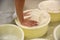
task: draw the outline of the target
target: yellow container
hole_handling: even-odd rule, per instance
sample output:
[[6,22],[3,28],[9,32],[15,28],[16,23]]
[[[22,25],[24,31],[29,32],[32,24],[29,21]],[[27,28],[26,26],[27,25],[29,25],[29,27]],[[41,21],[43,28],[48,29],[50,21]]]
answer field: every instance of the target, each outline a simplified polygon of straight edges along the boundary
[[53,32],[53,36],[55,40],[60,40],[60,24],[57,26],[56,27]]
[[60,1],[55,1],[53,0],[49,1],[51,0],[47,1],[44,1],[40,3],[39,4],[38,6],[40,10],[44,10],[48,12],[51,16],[51,22],[55,22],[60,21],[60,3],[59,5]]
[[[30,11],[32,11],[35,14],[36,13],[37,14],[39,13],[40,14],[40,18],[38,18],[43,20],[39,20],[41,24],[39,24],[38,26],[35,26],[35,27],[27,27],[27,26],[24,26],[20,24],[20,22],[18,21],[18,19],[15,19],[15,21],[17,25],[20,26],[24,30],[24,33],[26,38],[37,38],[37,37],[42,37],[43,35],[46,34],[48,30],[48,24],[50,22],[50,15],[46,12],[45,11],[41,11],[37,9],[32,9],[32,10],[29,10]],[[46,16],[46,15],[48,15]],[[27,10],[28,11],[28,10]],[[38,16],[38,15],[37,16]],[[36,17],[35,18],[36,18]],[[37,20],[37,19],[36,20]]]
[[51,17],[51,22],[55,22],[60,21],[60,13],[50,13]]
[[12,24],[2,24],[4,25],[0,25],[0,40],[24,40],[24,34],[21,28],[18,27]]

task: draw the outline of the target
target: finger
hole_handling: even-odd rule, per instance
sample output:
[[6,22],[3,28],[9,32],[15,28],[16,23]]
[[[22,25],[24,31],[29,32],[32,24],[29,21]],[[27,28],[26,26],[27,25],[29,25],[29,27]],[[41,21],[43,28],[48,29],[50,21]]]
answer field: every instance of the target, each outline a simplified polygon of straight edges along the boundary
[[37,26],[39,24],[36,23],[34,24],[33,25],[33,26]]
[[29,17],[24,20],[30,20],[32,18],[30,17]]
[[39,24],[35,21],[31,21],[32,25],[31,23],[32,26],[37,26]]
[[32,21],[28,21],[28,23],[27,21],[25,25],[29,27],[32,27],[36,25],[37,24],[33,24]]
[[24,16],[29,16],[30,14],[29,13],[30,11],[26,12],[25,11]]
[[29,20],[33,23],[39,23],[37,21],[31,20]]
[[30,25],[34,26],[37,26],[39,24],[36,23],[34,23]]
[[37,23],[33,21],[30,20],[28,24],[30,25],[28,26],[32,26],[30,27],[37,25]]
[[23,24],[28,27],[32,27],[32,26],[30,22],[27,22]]

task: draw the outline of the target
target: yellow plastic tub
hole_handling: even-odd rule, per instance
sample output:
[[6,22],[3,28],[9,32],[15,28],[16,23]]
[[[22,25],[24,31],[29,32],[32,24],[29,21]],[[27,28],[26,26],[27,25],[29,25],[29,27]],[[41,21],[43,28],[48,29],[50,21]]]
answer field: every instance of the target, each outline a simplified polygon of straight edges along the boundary
[[[40,18],[39,19],[40,19],[39,22],[40,24],[37,26],[33,27],[29,27],[21,25],[19,21],[17,20],[19,19],[15,19],[16,24],[21,27],[24,31],[25,37],[28,38],[34,38],[41,37],[45,34],[47,33],[48,29],[48,24],[50,21],[50,16],[47,12],[36,9],[31,9],[33,10],[28,10],[24,12],[30,11],[33,12],[36,17],[35,17],[36,19],[33,20],[37,20],[38,22],[37,18],[38,19],[37,17],[39,15]],[[35,14],[36,12],[36,16]],[[33,16],[31,16],[33,17],[35,16]],[[37,14],[38,14],[38,15],[37,15]]]
[[51,22],[56,22],[60,21],[60,13],[50,13],[51,17]]
[[60,23],[58,26],[56,26],[55,30],[54,28],[53,36],[55,40],[60,40]]
[[44,1],[40,2],[38,6],[40,10],[44,10],[48,12],[51,16],[51,22],[55,22],[60,21],[60,3],[59,5],[60,2],[58,1],[50,0],[52,1],[48,0],[50,1]]
[[4,25],[0,25],[0,40],[24,40],[24,34],[23,30],[15,25],[11,24],[2,24]]

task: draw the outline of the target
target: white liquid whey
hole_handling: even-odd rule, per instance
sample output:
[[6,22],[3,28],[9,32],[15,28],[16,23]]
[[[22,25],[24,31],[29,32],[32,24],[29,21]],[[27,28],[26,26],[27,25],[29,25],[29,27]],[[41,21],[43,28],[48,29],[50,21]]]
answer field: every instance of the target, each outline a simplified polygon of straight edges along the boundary
[[1,37],[0,35],[0,40],[20,40],[20,39],[13,35],[2,35]]

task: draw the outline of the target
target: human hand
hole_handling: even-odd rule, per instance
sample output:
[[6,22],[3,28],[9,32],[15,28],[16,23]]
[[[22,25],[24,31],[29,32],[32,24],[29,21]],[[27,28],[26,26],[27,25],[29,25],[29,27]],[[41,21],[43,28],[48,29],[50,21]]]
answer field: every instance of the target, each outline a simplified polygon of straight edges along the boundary
[[[36,21],[32,20],[29,19],[32,17],[29,17],[25,19],[24,20],[22,23],[22,25],[29,26],[27,27],[37,26],[38,24]],[[24,12],[24,16],[29,16],[29,14],[30,16],[29,11],[25,13]]]

